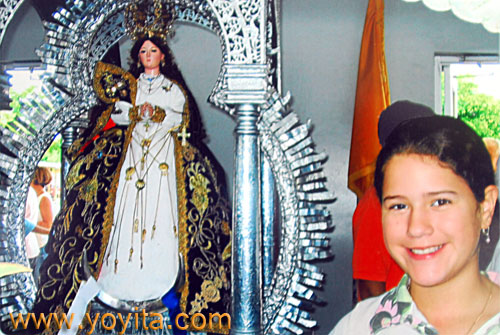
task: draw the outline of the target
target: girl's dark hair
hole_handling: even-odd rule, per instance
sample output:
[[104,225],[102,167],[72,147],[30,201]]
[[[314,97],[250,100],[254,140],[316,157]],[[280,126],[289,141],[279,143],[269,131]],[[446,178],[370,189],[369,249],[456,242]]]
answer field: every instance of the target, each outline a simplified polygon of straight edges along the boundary
[[139,51],[145,41],[150,41],[159,48],[164,55],[164,62],[160,62],[160,71],[165,77],[178,83],[186,92],[190,113],[190,125],[188,131],[192,134],[191,139],[199,141],[205,136],[202,126],[200,113],[195,100],[191,92],[188,88],[180,71],[176,63],[168,45],[163,39],[154,36],[152,37],[145,37],[136,41],[130,51],[129,67],[129,72],[138,78],[140,74],[144,72],[144,68],[139,60]]
[[484,191],[487,186],[495,184],[493,168],[489,154],[481,138],[464,122],[454,117],[434,116],[415,119],[401,123],[389,136],[385,145],[377,157],[375,176],[375,187],[379,198],[382,203],[382,190],[386,165],[393,156],[399,154],[416,154],[436,157],[441,162],[445,164],[466,181],[478,202],[482,202],[485,196]]

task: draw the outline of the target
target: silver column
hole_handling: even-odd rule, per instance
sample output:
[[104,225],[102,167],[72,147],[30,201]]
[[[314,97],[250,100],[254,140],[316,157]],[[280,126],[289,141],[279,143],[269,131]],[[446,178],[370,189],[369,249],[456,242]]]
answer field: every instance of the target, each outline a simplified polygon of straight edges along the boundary
[[260,158],[259,154],[258,131],[256,125],[258,115],[257,106],[250,104],[240,104],[237,109],[237,126],[235,132],[236,142],[234,186],[233,213],[232,275],[232,293],[231,334],[261,334],[261,284],[260,230],[259,167]]
[[276,213],[275,208],[275,190],[274,179],[269,162],[262,153],[261,156],[261,198],[262,228],[263,258],[262,262],[263,282],[264,287],[270,286],[272,281],[274,266],[274,222]]
[[62,148],[61,161],[61,172],[60,176],[61,194],[61,207],[64,202],[66,194],[66,187],[65,183],[66,177],[69,171],[70,163],[67,158],[65,154],[64,154],[73,143],[76,138],[76,134],[77,130],[74,127],[70,126],[66,128],[61,132],[62,139],[61,150]]

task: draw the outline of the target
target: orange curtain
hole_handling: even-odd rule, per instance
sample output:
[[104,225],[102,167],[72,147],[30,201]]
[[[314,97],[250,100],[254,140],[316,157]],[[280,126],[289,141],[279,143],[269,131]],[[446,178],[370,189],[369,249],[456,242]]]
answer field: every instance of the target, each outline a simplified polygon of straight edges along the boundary
[[354,112],[348,176],[348,187],[360,198],[373,183],[376,158],[380,150],[377,131],[379,114],[390,104],[390,96],[384,49],[384,0],[369,0],[361,45]]

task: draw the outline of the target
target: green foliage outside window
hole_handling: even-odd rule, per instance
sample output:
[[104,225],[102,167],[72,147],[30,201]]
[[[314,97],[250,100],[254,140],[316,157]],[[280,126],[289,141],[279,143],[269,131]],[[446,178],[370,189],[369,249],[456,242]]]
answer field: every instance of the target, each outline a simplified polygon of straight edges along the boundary
[[500,140],[500,100],[492,96],[477,92],[478,85],[473,82],[472,76],[464,76],[458,78],[458,97],[457,102],[458,106],[458,117],[467,123],[482,137],[492,137]]
[[28,133],[28,130],[16,121],[16,116],[20,114],[20,99],[24,98],[33,92],[36,86],[33,86],[28,88],[22,92],[18,93],[10,89],[9,95],[12,101],[10,104],[11,110],[4,110],[0,111],[0,124],[3,128],[7,128],[13,132],[18,134],[21,132]]
[[[29,131],[16,121],[16,116],[20,114],[21,105],[20,104],[20,99],[23,99],[34,91],[36,87],[32,86],[23,91],[18,93],[11,89],[9,95],[12,101],[10,105],[11,110],[6,110],[0,111],[0,127],[7,128],[12,131],[16,133],[24,132],[27,133]],[[57,136],[51,145],[47,150],[41,160],[41,161],[55,163],[60,163],[61,159],[61,145],[62,141],[60,136]]]
[[57,136],[54,140],[51,145],[47,150],[41,160],[41,161],[55,163],[60,163],[61,161],[61,154],[62,150],[61,147],[62,141],[61,136]]

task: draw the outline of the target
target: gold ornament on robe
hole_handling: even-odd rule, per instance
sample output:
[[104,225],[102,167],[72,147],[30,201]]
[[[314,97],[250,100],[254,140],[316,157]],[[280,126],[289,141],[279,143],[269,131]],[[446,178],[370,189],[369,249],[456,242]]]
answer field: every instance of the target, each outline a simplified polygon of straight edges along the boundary
[[169,167],[167,163],[163,162],[159,164],[159,168],[163,176],[165,176],[169,173],[168,172]]

